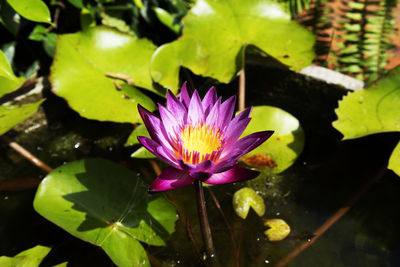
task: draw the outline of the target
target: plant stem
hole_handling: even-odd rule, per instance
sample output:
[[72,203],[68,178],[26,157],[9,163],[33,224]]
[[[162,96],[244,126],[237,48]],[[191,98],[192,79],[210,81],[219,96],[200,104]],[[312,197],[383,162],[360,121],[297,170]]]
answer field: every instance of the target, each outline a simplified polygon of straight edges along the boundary
[[245,70],[244,65],[243,67],[239,73],[239,85],[238,102],[238,110],[240,111],[245,109]]
[[353,205],[366,193],[371,189],[373,185],[383,177],[386,171],[387,167],[387,161],[373,178],[371,178],[352,198],[344,205],[339,209],[313,233],[313,238],[309,241],[303,243],[291,252],[284,258],[279,261],[274,267],[282,267],[289,263],[293,259],[305,249],[311,245],[335,223],[344,215],[348,212]]
[[17,143],[11,140],[5,136],[3,135],[4,136],[0,136],[0,139],[22,156],[38,167],[47,172],[51,172],[53,169],[49,166],[43,162],[27,150],[21,146]]
[[198,213],[203,241],[207,255],[208,259],[214,257],[215,252],[212,239],[211,230],[209,225],[204,194],[202,183],[199,179],[194,182],[195,187],[197,204]]

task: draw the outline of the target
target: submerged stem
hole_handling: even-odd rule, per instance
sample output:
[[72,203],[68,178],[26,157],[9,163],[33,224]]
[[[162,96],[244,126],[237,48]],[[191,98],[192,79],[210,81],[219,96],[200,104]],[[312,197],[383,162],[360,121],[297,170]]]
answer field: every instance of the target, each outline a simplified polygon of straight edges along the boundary
[[211,231],[208,220],[207,212],[206,210],[204,193],[202,183],[199,179],[194,182],[195,187],[197,204],[198,214],[200,222],[202,236],[207,255],[210,258],[214,256],[215,252],[212,239]]
[[5,136],[3,135],[4,136],[0,136],[0,140],[7,144],[7,145],[13,149],[22,156],[38,167],[47,172],[51,172],[53,169],[31,153],[23,147],[21,146],[17,143],[11,140]]

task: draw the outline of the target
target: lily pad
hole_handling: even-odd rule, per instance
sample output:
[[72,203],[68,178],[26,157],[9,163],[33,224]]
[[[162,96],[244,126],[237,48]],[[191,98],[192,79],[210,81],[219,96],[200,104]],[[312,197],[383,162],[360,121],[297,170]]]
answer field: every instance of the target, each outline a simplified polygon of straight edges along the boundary
[[147,193],[148,187],[140,178],[138,174],[109,161],[101,159],[88,159],[69,163],[58,168],[45,177],[38,189],[34,201],[34,208],[38,213],[76,237],[101,247],[110,257],[117,266],[151,266],[146,253],[139,241],[152,245],[159,246],[165,245],[165,238],[174,231],[175,223],[177,216],[174,206],[160,195],[151,199]]
[[248,45],[252,45],[293,69],[298,70],[311,64],[314,57],[313,46],[316,39],[311,33],[294,21],[290,17],[277,2],[269,0],[224,0],[220,1],[204,0],[199,0],[183,19],[183,35],[176,41],[159,47],[152,59],[151,72],[154,80],[169,89],[177,90],[179,81],[179,69],[182,65],[196,74],[214,78],[225,83],[229,82],[243,66],[243,57],[245,49]]
[[6,0],[15,11],[23,17],[29,20],[37,22],[51,23],[51,19],[50,12],[48,8],[45,3],[41,0]]
[[400,141],[396,146],[394,150],[391,155],[390,159],[389,160],[388,168],[392,170],[398,175],[400,176]]
[[272,218],[274,219],[267,219],[264,221],[264,225],[271,228],[264,232],[269,241],[273,242],[280,241],[287,237],[291,231],[290,227],[284,220],[276,218]]
[[17,89],[22,85],[26,78],[22,77],[16,77],[9,63],[5,54],[0,50],[0,97]]
[[38,267],[43,260],[47,255],[50,252],[51,248],[39,245],[29,249],[21,252],[15,256],[13,257],[1,256],[0,259],[0,266],[7,267]]
[[[344,140],[357,138],[373,134],[387,132],[396,132],[400,131],[400,66],[387,73],[388,75],[365,89],[349,93],[339,102],[339,106],[335,111],[339,118],[333,122],[332,126],[342,133]],[[389,161],[389,168],[399,174],[400,159],[398,144]]]
[[96,120],[135,123],[141,121],[137,108],[138,103],[150,110],[154,110],[155,106],[151,99],[138,89],[132,90],[130,96],[115,83],[124,81],[128,84],[149,90],[159,94],[163,93],[153,88],[153,84],[149,71],[150,58],[156,48],[148,39],[140,39],[132,35],[124,34],[107,27],[94,27],[78,33],[61,35],[58,37],[55,58],[52,66],[50,79],[53,92],[66,99],[70,106],[82,116],[87,118]]
[[40,101],[33,103],[20,106],[16,105],[0,106],[0,135],[4,134],[5,133],[11,129],[16,125],[23,121],[34,114],[37,110],[40,105],[44,100],[40,100]]
[[304,145],[304,133],[298,120],[289,113],[279,108],[270,106],[254,106],[251,115],[252,118],[248,126],[242,136],[245,136],[257,131],[274,130],[274,134],[264,143],[254,150],[244,156],[242,160],[247,164],[254,167],[261,167],[265,162],[265,167],[274,167],[274,172],[279,173],[291,166],[302,152]]
[[248,187],[244,187],[237,191],[235,193],[232,200],[234,210],[236,214],[240,217],[244,219],[246,218],[251,207],[260,217],[264,215],[265,211],[265,206],[263,198],[256,193],[253,189]]

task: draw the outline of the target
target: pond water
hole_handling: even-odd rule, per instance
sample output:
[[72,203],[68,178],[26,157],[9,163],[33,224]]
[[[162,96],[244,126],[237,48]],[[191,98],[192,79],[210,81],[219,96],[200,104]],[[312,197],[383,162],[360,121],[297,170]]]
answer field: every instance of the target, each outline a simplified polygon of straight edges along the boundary
[[[267,213],[260,219],[252,210],[245,221],[235,215],[232,206],[232,197],[234,192],[245,185],[240,183],[209,188],[218,199],[240,251],[238,256],[241,266],[272,266],[298,246],[312,237],[315,230],[350,199],[371,179],[375,177],[386,161],[399,138],[398,134],[384,134],[347,141],[340,141],[341,135],[330,125],[335,118],[334,110],[337,106],[337,101],[347,92],[342,88],[326,84],[285,70],[252,65],[247,67],[247,105],[273,105],[288,111],[300,120],[306,136],[304,151],[293,166],[280,174],[274,176],[268,169],[261,177],[246,184],[256,189],[265,200]],[[390,171],[386,171],[382,178],[335,224],[313,244],[290,262],[287,266],[400,266],[400,217],[397,206],[400,201],[400,179]],[[40,216],[33,210],[32,203],[36,188],[37,178],[43,178],[45,173],[28,162],[6,146],[0,145],[0,182],[15,180],[20,189],[0,191],[0,254],[10,256],[39,244],[54,248],[40,266],[51,266],[68,260],[68,266],[115,266],[101,249],[75,238]],[[150,183],[155,176],[150,164],[145,160],[133,159],[129,156],[136,148],[122,146],[133,128],[127,124],[104,123],[83,119],[69,109],[64,101],[46,91],[47,100],[42,111],[7,135],[31,151],[49,165],[55,167],[67,162],[88,157],[106,158],[140,172],[143,179]],[[199,248],[202,244],[195,206],[194,188],[187,187],[168,193],[179,206],[181,217],[177,222],[176,230],[169,239],[166,247],[153,247],[144,245],[154,266],[201,266],[196,249],[187,234],[188,223]],[[223,217],[206,188],[207,208],[217,254],[216,261],[222,266],[234,266],[234,252],[231,236]],[[289,224],[292,230],[288,238],[279,242],[268,242],[263,233],[266,229],[262,220],[267,218],[282,218]],[[237,80],[228,85],[217,85],[218,92],[226,98],[236,90]],[[211,80],[198,79],[194,81],[204,91],[214,84]]]

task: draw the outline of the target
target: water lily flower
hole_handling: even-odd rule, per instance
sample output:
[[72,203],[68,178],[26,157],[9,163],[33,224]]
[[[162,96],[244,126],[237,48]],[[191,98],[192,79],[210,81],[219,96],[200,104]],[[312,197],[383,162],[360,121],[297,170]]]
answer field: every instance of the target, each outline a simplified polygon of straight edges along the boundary
[[238,159],[264,142],[272,135],[273,131],[264,131],[254,133],[239,139],[251,119],[250,115],[252,108],[248,108],[233,118],[236,99],[235,95],[223,102],[217,96],[215,87],[211,87],[202,100],[196,90],[192,93],[187,89],[186,82],[182,87],[179,99],[168,90],[166,107],[158,103],[160,118],[138,105],[139,112],[151,138],[142,136],[138,137],[139,142],[151,152],[170,166],[157,177],[150,187],[150,192],[171,190],[189,185],[198,179],[207,184],[215,185],[236,182],[255,178],[260,173],[237,165]]

